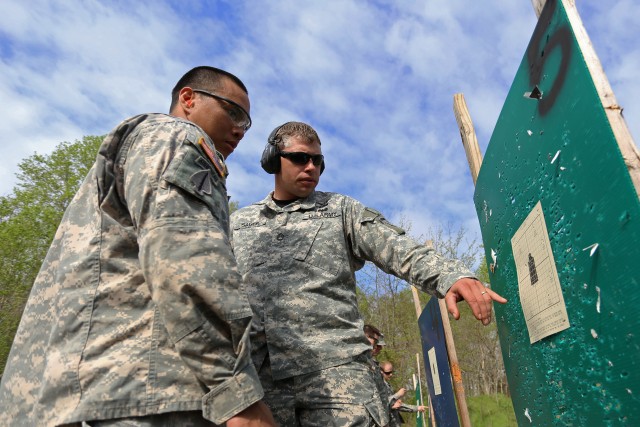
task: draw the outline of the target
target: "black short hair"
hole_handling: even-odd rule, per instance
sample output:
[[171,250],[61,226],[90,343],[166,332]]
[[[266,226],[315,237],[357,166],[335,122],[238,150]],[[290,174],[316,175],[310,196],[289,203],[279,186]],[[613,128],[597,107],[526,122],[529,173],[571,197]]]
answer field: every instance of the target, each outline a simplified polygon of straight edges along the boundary
[[377,328],[372,325],[368,324],[364,324],[363,330],[366,336],[375,339],[380,336],[383,334]]
[[181,89],[187,86],[202,89],[215,91],[219,86],[221,81],[225,78],[229,78],[239,86],[244,92],[248,94],[248,90],[242,81],[234,75],[224,70],[209,66],[199,66],[190,70],[182,76],[173,89],[171,95],[171,99],[170,112],[174,109],[178,103],[179,94]]

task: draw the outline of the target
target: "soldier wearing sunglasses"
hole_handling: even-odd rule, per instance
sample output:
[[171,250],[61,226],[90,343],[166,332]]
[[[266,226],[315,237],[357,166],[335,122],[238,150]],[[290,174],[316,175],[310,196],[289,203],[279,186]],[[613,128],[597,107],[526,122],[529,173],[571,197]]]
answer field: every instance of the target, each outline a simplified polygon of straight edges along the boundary
[[400,413],[401,412],[407,412],[411,413],[420,412],[425,412],[428,408],[427,406],[406,404],[401,400],[404,396],[406,392],[406,388],[400,388],[395,394],[390,383],[391,378],[394,374],[393,365],[391,362],[386,361],[379,364],[380,370],[388,396],[390,415],[390,421],[388,427],[400,427],[404,422]]
[[319,135],[309,125],[298,122],[288,122],[274,129],[269,136],[261,161],[263,169],[274,176],[274,190],[262,200],[235,212],[231,218],[232,244],[254,314],[251,333],[252,357],[265,391],[265,399],[279,424],[285,426],[326,425],[354,426],[385,425],[389,422],[389,407],[375,383],[381,374],[372,362],[372,347],[363,333],[363,322],[357,309],[355,272],[368,261],[431,294],[446,299],[449,310],[455,317],[460,317],[455,303],[463,299],[468,301],[476,317],[486,325],[491,321],[491,300],[506,301],[479,282],[459,261],[446,259],[406,236],[403,230],[389,223],[382,214],[345,195],[315,190],[325,166]]

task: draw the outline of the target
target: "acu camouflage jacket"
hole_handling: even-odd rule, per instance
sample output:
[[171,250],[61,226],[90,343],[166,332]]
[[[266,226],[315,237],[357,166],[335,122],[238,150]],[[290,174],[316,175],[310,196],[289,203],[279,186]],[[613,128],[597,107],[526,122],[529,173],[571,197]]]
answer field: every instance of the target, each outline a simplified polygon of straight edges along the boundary
[[251,333],[254,364],[259,369],[268,353],[274,380],[307,373],[348,362],[371,348],[363,332],[363,324],[356,302],[356,272],[369,260],[386,272],[401,278],[430,294],[442,297],[458,278],[474,276],[459,261],[443,259],[431,248],[418,244],[404,234],[403,230],[388,223],[380,213],[347,196],[334,193],[314,192],[308,197],[283,207],[276,206],[270,195],[261,201],[235,212],[231,218],[233,247],[254,314]]
[[241,280],[228,238],[228,202],[225,185],[226,169],[208,137],[193,123],[166,115],[140,115],[123,122],[104,140],[95,163],[66,212],[29,297],[0,385],[0,424],[34,426],[202,409],[204,417],[220,424],[262,397],[262,390],[250,357],[249,330],[252,311],[240,287]]

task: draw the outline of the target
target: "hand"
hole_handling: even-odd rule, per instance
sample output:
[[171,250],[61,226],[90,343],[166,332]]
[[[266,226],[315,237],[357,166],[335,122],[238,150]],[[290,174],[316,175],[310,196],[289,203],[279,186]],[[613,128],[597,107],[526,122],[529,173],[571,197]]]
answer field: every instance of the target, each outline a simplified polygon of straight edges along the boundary
[[429,407],[425,406],[419,405],[421,406],[417,406],[419,407],[417,408],[419,412],[423,412],[424,413],[428,408]]
[[392,406],[392,409],[396,409],[402,406],[402,401],[400,400],[398,400],[394,402]]
[[229,427],[277,427],[277,426],[269,408],[264,402],[258,401],[227,421],[226,426]]
[[466,300],[470,307],[475,317],[479,320],[486,326],[491,322],[492,304],[492,300],[503,304],[508,301],[475,279],[469,278],[462,278],[455,282],[445,296],[445,300],[448,310],[457,321],[460,315],[457,305],[458,301]]

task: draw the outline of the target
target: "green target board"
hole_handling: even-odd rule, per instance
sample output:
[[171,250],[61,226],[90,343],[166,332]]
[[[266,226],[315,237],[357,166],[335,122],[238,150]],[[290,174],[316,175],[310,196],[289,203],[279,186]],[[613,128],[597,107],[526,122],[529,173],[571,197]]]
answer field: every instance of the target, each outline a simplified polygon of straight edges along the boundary
[[620,147],[634,145],[632,140],[621,141],[620,135],[629,135],[623,120],[611,121],[612,114],[620,114],[603,95],[604,73],[592,64],[595,55],[571,1],[548,0],[544,8],[510,90],[488,146],[477,181],[474,199],[486,252],[492,288],[510,301],[505,305],[494,305],[507,377],[518,423],[522,426],[570,425],[575,426],[640,425],[640,232],[640,207],[638,191]]

